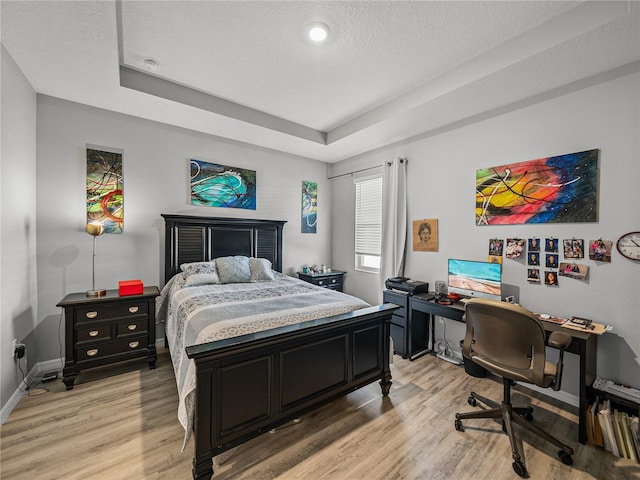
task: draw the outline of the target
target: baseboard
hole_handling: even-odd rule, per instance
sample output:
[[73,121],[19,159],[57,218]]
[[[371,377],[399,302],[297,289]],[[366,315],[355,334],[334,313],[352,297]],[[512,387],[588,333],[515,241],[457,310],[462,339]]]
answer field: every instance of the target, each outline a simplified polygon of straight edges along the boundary
[[570,393],[561,390],[559,391],[555,391],[551,389],[538,387],[535,385],[524,383],[518,382],[519,386],[535,391],[539,393],[556,399],[573,406],[579,408],[579,397]]
[[37,363],[28,373],[24,381],[21,382],[12,395],[0,411],[0,425],[4,424],[13,410],[18,404],[23,395],[25,395],[27,391],[27,385],[37,385],[45,372],[55,371],[59,373],[62,371],[62,359],[55,359]]

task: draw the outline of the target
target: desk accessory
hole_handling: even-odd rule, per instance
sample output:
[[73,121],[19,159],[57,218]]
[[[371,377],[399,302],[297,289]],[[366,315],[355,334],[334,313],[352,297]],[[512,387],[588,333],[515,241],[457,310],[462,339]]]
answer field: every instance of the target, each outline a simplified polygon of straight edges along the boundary
[[119,296],[137,295],[142,294],[144,289],[142,281],[138,279],[134,280],[126,280],[118,282],[119,286]]
[[445,295],[440,295],[442,296],[436,296],[435,301],[437,302],[436,303],[444,305],[451,305],[455,302],[451,298]]
[[565,318],[560,317],[552,316],[548,314],[534,313],[540,320],[551,323],[560,324],[565,324],[568,320]]
[[583,327],[583,328],[587,328],[591,325],[592,321],[592,320],[576,317],[571,317],[569,320],[572,324]]

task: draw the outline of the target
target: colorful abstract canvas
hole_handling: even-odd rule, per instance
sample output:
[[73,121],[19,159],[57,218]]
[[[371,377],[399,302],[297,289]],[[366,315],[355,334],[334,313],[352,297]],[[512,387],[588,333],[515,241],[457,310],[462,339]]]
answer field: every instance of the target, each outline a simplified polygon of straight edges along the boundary
[[598,176],[598,163],[599,149],[585,151],[476,170],[476,225],[485,225],[541,223],[562,223],[597,222]]
[[191,204],[193,205],[228,208],[236,208],[256,210],[256,171],[228,166],[192,159],[190,163],[190,176]]
[[317,219],[317,189],[318,191],[317,183],[308,181],[302,181],[302,216],[301,220],[302,224],[301,233],[316,233]]
[[103,223],[106,233],[122,233],[123,227],[124,206],[123,199],[123,165],[122,160],[123,154],[122,150],[105,151],[87,146],[86,206],[87,210],[87,223],[97,221]]

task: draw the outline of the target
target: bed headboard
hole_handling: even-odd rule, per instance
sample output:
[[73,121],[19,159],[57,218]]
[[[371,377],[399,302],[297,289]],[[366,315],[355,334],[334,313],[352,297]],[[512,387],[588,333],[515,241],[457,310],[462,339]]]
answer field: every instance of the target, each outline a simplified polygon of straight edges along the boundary
[[165,283],[180,270],[180,265],[184,263],[206,261],[223,256],[240,255],[265,258],[271,261],[273,270],[282,271],[282,233],[285,221],[244,219],[240,218],[207,217],[167,214],[161,214],[165,221]]

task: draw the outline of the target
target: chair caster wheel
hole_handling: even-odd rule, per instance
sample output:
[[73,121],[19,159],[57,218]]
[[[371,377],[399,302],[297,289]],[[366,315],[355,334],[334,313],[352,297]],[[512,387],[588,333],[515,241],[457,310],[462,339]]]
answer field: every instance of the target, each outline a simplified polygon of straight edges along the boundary
[[563,463],[563,464],[567,465],[571,465],[573,464],[573,460],[570,454],[566,452],[562,450],[558,452],[558,456]]
[[475,397],[471,396],[469,396],[467,402],[468,400],[468,404],[473,407],[477,406],[477,401]]
[[528,477],[528,473],[523,463],[518,461],[513,461],[512,466],[516,474],[523,478],[527,478]]
[[464,430],[464,428],[461,420],[457,419],[455,421],[455,429],[458,431],[463,432]]
[[524,416],[524,419],[530,422],[533,421],[534,418],[532,413],[531,412],[527,412]]

